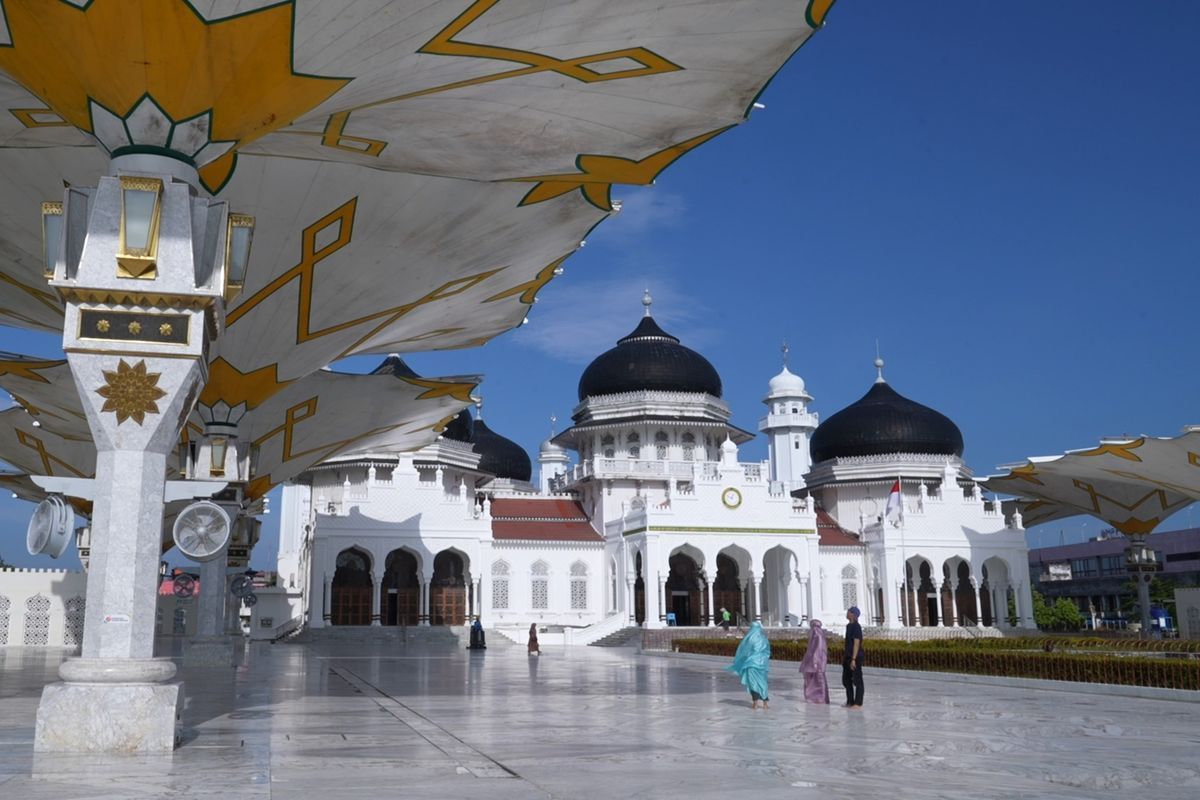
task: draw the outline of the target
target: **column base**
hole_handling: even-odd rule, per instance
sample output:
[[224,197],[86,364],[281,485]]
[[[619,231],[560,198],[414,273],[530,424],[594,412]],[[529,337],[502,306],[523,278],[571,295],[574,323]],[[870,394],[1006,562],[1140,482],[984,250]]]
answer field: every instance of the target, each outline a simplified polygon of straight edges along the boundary
[[171,753],[177,744],[177,726],[183,700],[183,683],[175,681],[167,683],[79,683],[57,682],[45,686],[37,712],[34,751],[40,753]]
[[227,668],[232,666],[234,651],[233,640],[228,636],[218,636],[192,639],[185,643],[180,661],[186,667],[222,667]]

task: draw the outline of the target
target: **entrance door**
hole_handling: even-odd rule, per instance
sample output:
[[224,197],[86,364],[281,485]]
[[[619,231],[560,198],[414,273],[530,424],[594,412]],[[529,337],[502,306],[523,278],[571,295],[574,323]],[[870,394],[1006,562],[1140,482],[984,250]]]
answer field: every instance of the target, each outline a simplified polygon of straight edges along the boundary
[[420,604],[420,588],[398,590],[396,595],[397,617],[396,624],[405,625],[415,625],[419,624]]
[[671,609],[675,615],[677,625],[682,626],[689,626],[697,624],[692,617],[692,610],[691,599],[688,592],[675,592],[672,596],[672,605]]
[[432,590],[431,605],[432,625],[465,625],[466,613],[466,594],[465,587],[459,586],[435,586]]
[[334,625],[370,625],[372,616],[373,586],[368,557],[365,553],[354,548],[350,548],[339,553],[336,563],[336,568],[331,587],[330,622]]

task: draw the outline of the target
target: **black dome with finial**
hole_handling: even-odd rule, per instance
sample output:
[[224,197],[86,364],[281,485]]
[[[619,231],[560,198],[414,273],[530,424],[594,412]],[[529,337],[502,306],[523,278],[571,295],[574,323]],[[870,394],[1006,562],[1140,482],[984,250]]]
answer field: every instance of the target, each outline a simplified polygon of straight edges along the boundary
[[515,442],[492,431],[482,418],[474,419],[473,449],[481,456],[478,467],[480,471],[502,478],[526,482],[530,481],[532,474],[531,460],[523,448]]
[[446,426],[441,434],[442,438],[467,443],[471,442],[475,426],[473,417],[468,409],[464,408]]
[[581,402],[589,397],[647,390],[706,393],[718,397],[722,396],[722,383],[718,373],[706,358],[681,344],[678,338],[664,331],[650,315],[650,296],[648,291],[642,300],[647,312],[633,332],[618,340],[617,346],[595,358],[584,371],[578,384],[578,397]]
[[964,446],[961,432],[952,420],[935,410],[900,395],[882,378],[882,359],[876,359],[881,375],[868,392],[859,400],[831,416],[818,426],[811,439],[810,450],[813,463],[839,458],[907,453],[962,456]]

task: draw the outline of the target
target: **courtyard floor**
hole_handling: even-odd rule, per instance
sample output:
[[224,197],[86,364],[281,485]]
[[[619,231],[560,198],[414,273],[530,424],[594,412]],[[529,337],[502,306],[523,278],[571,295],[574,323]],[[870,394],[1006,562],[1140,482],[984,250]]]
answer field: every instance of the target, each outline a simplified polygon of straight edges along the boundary
[[60,654],[0,648],[0,798],[7,800],[173,798],[427,798],[857,798],[1084,798],[1117,797],[1194,798],[1200,796],[1200,707],[1192,703],[876,676],[867,671],[867,705],[862,711],[804,704],[796,665],[773,663],[771,710],[752,712],[735,678],[719,669],[722,662],[639,655],[628,649],[550,648],[539,658],[527,657],[523,648],[498,642],[484,654],[429,644],[385,647],[353,644],[252,645],[237,669],[181,669],[187,695],[183,745],[173,755],[156,757],[35,756],[32,750],[35,711],[43,684],[55,679]]

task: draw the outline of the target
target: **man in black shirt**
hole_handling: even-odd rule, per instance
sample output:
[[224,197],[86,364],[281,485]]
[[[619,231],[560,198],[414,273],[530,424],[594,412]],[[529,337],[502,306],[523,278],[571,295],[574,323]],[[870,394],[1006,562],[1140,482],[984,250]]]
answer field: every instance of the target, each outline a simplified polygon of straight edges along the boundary
[[845,637],[845,647],[843,659],[843,684],[847,693],[846,708],[857,709],[862,707],[864,690],[862,673],[863,647],[863,635],[861,626],[858,621],[860,614],[859,608],[853,606],[846,612],[847,623]]

